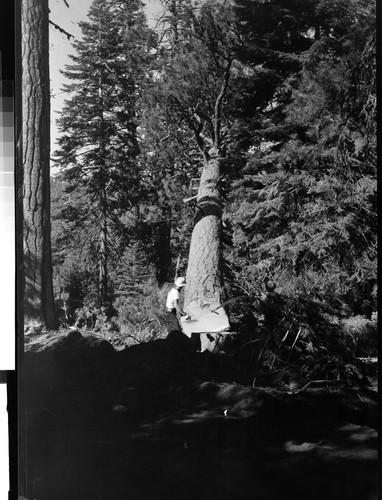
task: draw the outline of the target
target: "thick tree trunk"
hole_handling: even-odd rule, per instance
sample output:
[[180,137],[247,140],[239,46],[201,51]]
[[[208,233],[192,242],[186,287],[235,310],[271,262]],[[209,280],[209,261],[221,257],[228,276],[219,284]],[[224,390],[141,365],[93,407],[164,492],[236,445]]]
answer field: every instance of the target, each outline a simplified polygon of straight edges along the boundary
[[[223,99],[227,92],[233,59],[230,57],[225,68],[221,88],[215,102],[215,108],[212,122],[213,126],[213,132],[211,137],[212,147],[207,153],[205,140],[202,135],[203,126],[199,119],[197,125],[192,126],[196,141],[204,158],[205,164],[202,172],[197,199],[197,213],[195,217],[195,225],[192,234],[186,280],[185,297],[185,308],[191,311],[190,304],[195,300],[199,307],[203,308],[209,305],[210,309],[219,309],[224,299],[222,260],[221,228],[222,222],[222,206],[220,192],[220,162],[221,128]],[[201,334],[202,351],[206,349],[217,353],[224,343],[226,337],[218,334]]]
[[[197,199],[197,212],[195,218],[195,225],[192,234],[187,272],[184,304],[186,309],[194,301],[203,308],[209,305],[212,309],[221,305],[223,297],[222,255],[221,242],[221,222],[222,210],[219,186],[220,170],[219,158],[214,149],[203,169]],[[201,334],[201,340],[202,350],[209,350],[213,352],[218,352],[224,344],[225,337],[218,334]]]
[[[24,370],[24,271],[23,215],[23,166],[22,143],[22,54],[21,40],[22,36],[21,15],[21,2],[15,2],[15,59],[16,63],[15,82],[15,120],[16,142],[16,156],[15,160],[16,170],[15,192],[16,200],[16,255],[17,259],[16,278],[16,303],[17,319],[16,323],[17,333],[17,364],[16,368],[17,382],[17,417],[14,421],[9,413],[10,422],[18,422],[14,427],[17,432],[17,451],[16,484],[19,498],[28,497],[26,471],[27,467],[26,438],[26,423],[25,414],[26,406],[25,383],[27,376]],[[13,490],[11,481],[11,490]]]
[[202,173],[197,199],[197,205],[198,211],[195,218],[195,225],[192,233],[187,273],[185,295],[185,308],[194,300],[199,300],[202,307],[207,302],[217,307],[221,305],[223,292],[222,258],[221,239],[221,228],[222,208],[219,183],[220,177],[221,116],[223,100],[228,88],[232,60],[230,58],[224,72],[224,78],[220,92],[216,99],[213,123],[213,133],[212,140],[213,146],[207,154],[205,147],[204,140],[201,135],[200,127],[194,127],[195,138],[203,155],[205,163]]
[[36,322],[50,328],[57,328],[53,294],[50,233],[50,104],[49,77],[49,41],[48,0],[22,0],[22,69],[23,163],[24,187],[23,199],[24,219],[24,260],[25,282],[24,310],[26,322]]
[[185,299],[185,308],[195,299],[202,307],[206,302],[217,306],[221,304],[223,289],[222,275],[221,236],[221,220],[222,210],[219,187],[220,167],[218,158],[216,154],[210,156],[203,169],[197,199],[197,212],[195,218],[195,225],[192,233],[188,264],[186,280]]

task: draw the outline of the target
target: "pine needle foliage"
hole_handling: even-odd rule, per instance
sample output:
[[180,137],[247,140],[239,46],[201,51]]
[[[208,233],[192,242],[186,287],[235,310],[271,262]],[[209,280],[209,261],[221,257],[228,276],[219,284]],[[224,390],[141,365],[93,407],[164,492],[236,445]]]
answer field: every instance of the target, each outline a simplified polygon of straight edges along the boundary
[[[76,43],[77,53],[65,73],[70,82],[66,88],[69,97],[60,120],[62,134],[58,159],[64,170],[65,192],[56,204],[53,224],[55,265],[71,288],[79,285],[72,275],[83,276],[81,294],[86,305],[96,293],[92,287],[99,284],[100,244],[102,213],[107,219],[108,285],[118,327],[114,332],[116,343],[139,342],[165,335],[161,314],[167,290],[166,283],[187,270],[187,257],[196,210],[193,183],[198,180],[217,136],[221,174],[218,183],[224,207],[222,235],[227,298],[233,301],[226,306],[249,345],[251,359],[259,359],[256,369],[281,372],[287,377],[298,376],[358,380],[363,371],[355,356],[366,354],[376,335],[376,276],[377,258],[375,8],[369,0],[238,0],[231,2],[164,1],[166,9],[156,33],[147,28],[139,1],[94,0],[89,23],[83,23],[84,41]],[[274,281],[278,297],[270,308],[266,283]],[[76,262],[76,274],[67,272]]]
[[139,0],[133,1],[94,0],[89,12],[89,21],[81,23],[83,38],[73,43],[76,54],[71,56],[73,63],[62,72],[71,83],[65,85],[63,89],[68,95],[58,123],[60,132],[59,149],[56,160],[61,167],[68,189],[81,189],[82,216],[87,219],[88,232],[79,235],[94,246],[96,265],[98,269],[98,301],[103,305],[109,295],[109,265],[113,263],[113,235],[120,227],[119,215],[138,203],[142,188],[140,180],[140,167],[137,157],[139,150],[137,132],[140,96],[151,58],[151,52],[155,44],[155,35],[147,26],[142,4]]
[[[294,47],[299,50],[299,70],[291,72],[275,91],[275,95],[262,110],[262,126],[253,131],[254,145],[248,152],[242,178],[236,180],[231,193],[231,209],[235,224],[234,239],[237,254],[245,254],[252,270],[275,277],[282,287],[294,283],[294,293],[313,293],[329,302],[334,295],[345,309],[363,307],[354,297],[362,288],[369,315],[372,300],[370,295],[375,284],[376,270],[376,197],[375,126],[375,56],[373,52],[373,9],[362,2],[356,1],[346,5],[338,1],[330,11],[323,10],[324,2],[310,2],[311,18],[305,32],[309,45]],[[275,67],[274,59],[264,57],[264,66]],[[347,12],[341,20],[336,17],[339,12]],[[278,100],[280,94],[288,97],[283,101]],[[277,7],[276,1],[270,9]],[[268,11],[264,4],[262,10]]]

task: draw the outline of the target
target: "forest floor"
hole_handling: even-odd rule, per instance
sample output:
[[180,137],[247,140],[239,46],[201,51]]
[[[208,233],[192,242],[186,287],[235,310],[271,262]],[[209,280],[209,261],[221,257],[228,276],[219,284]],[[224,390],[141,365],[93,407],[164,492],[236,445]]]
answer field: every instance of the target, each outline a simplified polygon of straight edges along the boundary
[[23,366],[24,379],[27,495],[28,500],[216,500],[377,500],[377,394],[375,389],[345,387],[307,388],[296,393],[235,383],[231,362],[224,357],[190,351],[181,343],[159,340],[118,351],[95,336],[66,331],[26,338]]

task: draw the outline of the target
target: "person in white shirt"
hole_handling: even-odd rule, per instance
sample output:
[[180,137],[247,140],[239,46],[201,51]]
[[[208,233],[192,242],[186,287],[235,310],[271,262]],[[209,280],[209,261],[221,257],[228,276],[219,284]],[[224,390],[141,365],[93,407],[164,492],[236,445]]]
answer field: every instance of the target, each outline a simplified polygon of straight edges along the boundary
[[174,331],[182,332],[177,318],[177,314],[181,316],[189,316],[179,305],[180,293],[182,289],[186,284],[184,277],[180,277],[175,280],[174,285],[169,292],[167,296],[166,305],[166,323],[169,334]]

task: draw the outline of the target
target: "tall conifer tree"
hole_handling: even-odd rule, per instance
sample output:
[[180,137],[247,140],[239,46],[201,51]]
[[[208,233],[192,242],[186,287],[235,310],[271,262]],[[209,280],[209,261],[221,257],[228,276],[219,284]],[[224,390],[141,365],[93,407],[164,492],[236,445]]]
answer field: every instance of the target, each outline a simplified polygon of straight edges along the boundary
[[[233,257],[234,265],[247,267],[246,280],[256,285],[260,277],[271,276],[293,294],[314,295],[334,307],[370,314],[373,306],[372,294],[376,283],[376,255],[375,72],[375,14],[373,4],[362,0],[307,1],[302,12],[300,1],[290,1],[286,10],[284,1],[277,0],[267,3],[239,0],[239,12],[246,29],[247,50],[243,55],[253,71],[253,92],[239,96],[237,100],[242,122],[253,123],[248,130],[253,146],[246,152],[247,162],[240,178],[234,184],[231,198],[236,249]],[[263,73],[270,83],[264,93],[256,82]]]
[[139,93],[147,71],[155,38],[147,26],[141,0],[94,0],[89,12],[89,21],[81,23],[83,38],[73,44],[77,54],[72,56],[73,64],[68,66],[63,73],[72,82],[63,88],[70,96],[66,102],[58,122],[61,133],[57,158],[64,171],[64,179],[74,188],[81,187],[84,194],[81,212],[84,222],[84,230],[80,237],[91,239],[97,258],[99,302],[104,305],[108,296],[108,263],[111,251],[111,233],[118,221],[117,212],[135,203],[140,183],[139,166],[136,158],[139,151],[137,132],[137,121]]
[[24,277],[25,281],[24,294],[24,309],[26,324],[30,321],[35,321],[49,328],[57,327],[53,295],[50,232],[50,151],[49,147],[50,125],[49,76],[48,6],[47,0],[34,0],[30,2],[23,1],[21,8],[22,38],[22,116],[23,120],[22,133],[23,199]]
[[197,299],[212,304],[220,304],[223,293],[223,287],[221,257],[221,224],[222,208],[220,186],[224,118],[223,113],[224,104],[228,94],[232,68],[238,41],[232,29],[235,21],[229,2],[205,2],[200,8],[189,2],[182,3],[170,2],[168,6],[169,38],[170,49],[160,75],[158,93],[166,109],[170,111],[175,122],[189,130],[199,151],[201,171],[200,187],[197,197],[197,213],[191,241],[189,256],[185,297],[186,305]]

